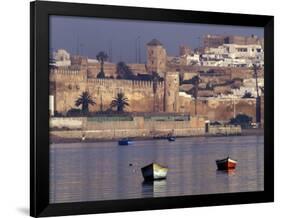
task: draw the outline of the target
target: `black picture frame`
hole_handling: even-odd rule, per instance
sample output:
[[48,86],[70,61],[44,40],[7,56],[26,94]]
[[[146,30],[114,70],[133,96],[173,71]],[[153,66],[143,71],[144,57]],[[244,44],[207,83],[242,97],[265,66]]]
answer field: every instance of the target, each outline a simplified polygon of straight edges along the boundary
[[[273,202],[274,198],[274,127],[273,123],[274,117],[273,97],[274,83],[274,16],[253,15],[209,12],[162,9],[157,9],[134,7],[113,6],[85,4],[54,2],[36,1],[30,3],[30,69],[31,73],[30,90],[30,112],[31,116],[30,127],[30,215],[35,217],[98,213],[176,208],[222,205],[268,202]],[[48,96],[49,84],[49,15],[55,15],[110,18],[141,20],[198,23],[264,27],[265,75],[265,92],[264,135],[265,139],[264,154],[264,191],[185,196],[158,198],[153,198],[88,202],[49,204],[49,112],[48,108],[49,100]]]

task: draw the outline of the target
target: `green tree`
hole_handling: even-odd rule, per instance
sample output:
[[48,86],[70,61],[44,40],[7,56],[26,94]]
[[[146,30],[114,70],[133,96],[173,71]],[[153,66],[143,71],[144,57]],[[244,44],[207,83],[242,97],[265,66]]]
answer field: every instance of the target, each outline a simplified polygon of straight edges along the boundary
[[112,100],[111,104],[111,108],[117,108],[118,113],[119,112],[123,112],[125,108],[125,107],[129,106],[128,99],[129,98],[125,97],[124,93],[118,93],[116,97]]
[[249,116],[245,114],[238,114],[234,119],[233,117],[230,121],[230,124],[236,125],[240,125],[243,128],[247,128],[251,125],[252,121],[252,117]]
[[96,57],[100,64],[100,71],[97,76],[97,78],[105,78],[104,67],[104,62],[108,59],[108,55],[105,52],[101,51],[96,55]]
[[89,105],[95,105],[96,103],[91,96],[88,91],[84,91],[86,92],[82,92],[82,93],[75,102],[75,106],[80,107],[78,106],[82,105],[82,112],[83,114],[87,114],[89,111]]
[[254,98],[254,97],[251,92],[245,91],[244,96],[243,94],[242,98]]
[[76,116],[81,116],[82,114],[82,113],[81,109],[77,108],[72,108],[68,110],[66,115],[71,117]]
[[197,115],[197,103],[198,91],[200,80],[199,76],[198,75],[192,78],[193,90],[193,96],[195,100],[195,115]]
[[156,72],[154,71],[152,71],[151,76],[152,76],[152,80],[154,81],[157,80],[155,81],[160,81],[161,79],[160,75]]
[[122,61],[117,63],[117,67],[116,72],[118,80],[119,79],[134,79],[135,76],[131,70],[126,64],[126,63]]

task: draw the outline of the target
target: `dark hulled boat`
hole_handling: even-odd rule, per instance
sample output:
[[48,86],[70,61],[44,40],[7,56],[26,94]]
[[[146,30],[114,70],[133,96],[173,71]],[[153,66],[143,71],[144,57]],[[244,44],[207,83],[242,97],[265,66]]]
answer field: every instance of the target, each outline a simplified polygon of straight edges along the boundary
[[235,169],[236,165],[237,165],[237,161],[232,159],[229,157],[227,157],[227,158],[219,160],[216,160],[217,168],[219,170],[231,170]]
[[129,145],[133,144],[133,141],[127,138],[124,138],[118,141],[119,146],[120,145]]
[[167,138],[169,142],[170,141],[171,142],[176,140],[176,137],[172,136],[168,136]]
[[[167,140],[171,142],[175,141],[176,139],[176,138],[173,134],[173,132],[170,132],[167,136]],[[173,131],[174,131],[174,130],[173,129]]]

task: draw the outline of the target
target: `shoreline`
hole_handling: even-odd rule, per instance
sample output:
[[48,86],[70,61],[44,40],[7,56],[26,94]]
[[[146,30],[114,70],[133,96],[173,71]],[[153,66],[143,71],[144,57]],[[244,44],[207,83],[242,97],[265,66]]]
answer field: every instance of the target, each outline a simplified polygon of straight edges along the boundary
[[[57,144],[76,143],[82,143],[80,142],[86,143],[105,142],[114,142],[120,140],[118,139],[103,139],[87,138],[83,141],[81,141],[81,138],[65,138],[57,136],[52,135],[52,132],[50,132],[50,144]],[[243,137],[244,136],[257,136],[264,135],[264,129],[242,129],[242,133],[240,134],[230,134],[232,135],[220,134],[215,135],[207,134],[198,135],[184,136],[177,136],[177,138],[185,138],[204,137],[222,137],[239,136]],[[167,140],[166,137],[151,137],[148,136],[144,137],[129,137],[135,141],[139,141],[156,140]]]

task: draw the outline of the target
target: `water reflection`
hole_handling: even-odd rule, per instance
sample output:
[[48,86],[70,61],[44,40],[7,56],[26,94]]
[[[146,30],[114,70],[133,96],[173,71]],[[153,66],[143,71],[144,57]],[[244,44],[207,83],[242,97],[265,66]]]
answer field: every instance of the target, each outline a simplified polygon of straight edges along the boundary
[[142,184],[142,191],[143,197],[159,197],[163,196],[166,192],[167,186],[166,188],[167,183],[166,179],[162,179],[164,180],[148,181],[143,181]]
[[219,170],[215,171],[217,172],[217,175],[223,175],[234,176],[236,174],[236,170],[234,169],[231,169],[227,170]]

